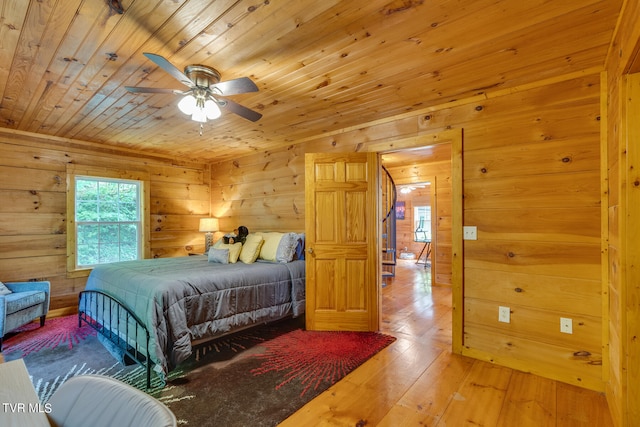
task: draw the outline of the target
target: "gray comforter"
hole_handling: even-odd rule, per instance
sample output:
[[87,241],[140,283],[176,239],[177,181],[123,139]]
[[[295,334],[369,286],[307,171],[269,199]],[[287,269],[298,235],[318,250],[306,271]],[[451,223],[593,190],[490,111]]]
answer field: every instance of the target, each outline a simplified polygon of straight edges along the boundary
[[86,285],[86,290],[101,290],[116,298],[146,323],[150,333],[150,359],[155,365],[154,369],[164,375],[192,354],[192,340],[219,336],[255,324],[280,319],[289,315],[298,316],[304,312],[305,302],[305,282],[304,261],[296,261],[289,263],[268,263],[264,262],[225,264],[209,263],[206,256],[175,257],[115,263],[95,267],[90,275]]

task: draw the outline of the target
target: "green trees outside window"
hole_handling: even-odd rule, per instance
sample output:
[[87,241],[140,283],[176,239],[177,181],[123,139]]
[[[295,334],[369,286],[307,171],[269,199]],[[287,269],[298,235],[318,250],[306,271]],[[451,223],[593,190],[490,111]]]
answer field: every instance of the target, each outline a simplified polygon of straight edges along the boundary
[[140,216],[140,183],[136,181],[121,180],[87,177],[76,177],[75,184],[76,259],[77,266],[84,267],[100,264],[121,261],[134,260],[140,258],[141,225]]

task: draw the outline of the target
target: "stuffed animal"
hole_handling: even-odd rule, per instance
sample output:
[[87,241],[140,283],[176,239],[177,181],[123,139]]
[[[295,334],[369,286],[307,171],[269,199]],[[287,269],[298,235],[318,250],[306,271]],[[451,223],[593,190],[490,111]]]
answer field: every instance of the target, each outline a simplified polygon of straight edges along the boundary
[[238,242],[244,244],[246,240],[247,235],[249,234],[249,229],[245,226],[240,226],[231,234],[227,234],[223,236],[223,243],[228,244],[232,244]]

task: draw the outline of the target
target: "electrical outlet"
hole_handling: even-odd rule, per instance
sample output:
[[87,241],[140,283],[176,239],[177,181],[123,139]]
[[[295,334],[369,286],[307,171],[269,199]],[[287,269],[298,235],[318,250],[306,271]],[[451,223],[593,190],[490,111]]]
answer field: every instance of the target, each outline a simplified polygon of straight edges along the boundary
[[477,240],[477,227],[475,226],[463,226],[463,240]]
[[568,334],[572,334],[572,319],[570,318],[562,318],[561,316],[560,321],[560,332]]
[[499,314],[498,318],[499,322],[508,323],[510,323],[510,309],[509,307],[499,306]]

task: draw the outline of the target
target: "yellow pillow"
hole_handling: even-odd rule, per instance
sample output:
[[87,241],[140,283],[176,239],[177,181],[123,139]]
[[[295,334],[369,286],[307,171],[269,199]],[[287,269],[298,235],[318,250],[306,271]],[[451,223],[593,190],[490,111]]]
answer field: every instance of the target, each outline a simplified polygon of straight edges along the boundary
[[241,262],[248,264],[255,262],[259,255],[262,246],[264,241],[261,235],[249,234],[246,238],[245,242],[240,253],[239,258]]
[[229,263],[236,263],[239,257],[240,253],[242,249],[242,243],[238,242],[237,243],[231,244],[226,244],[214,245],[215,248],[220,249],[229,249]]
[[265,232],[261,234],[264,242],[260,251],[259,258],[269,261],[276,261],[277,250],[279,245],[280,241],[285,233],[279,232]]

